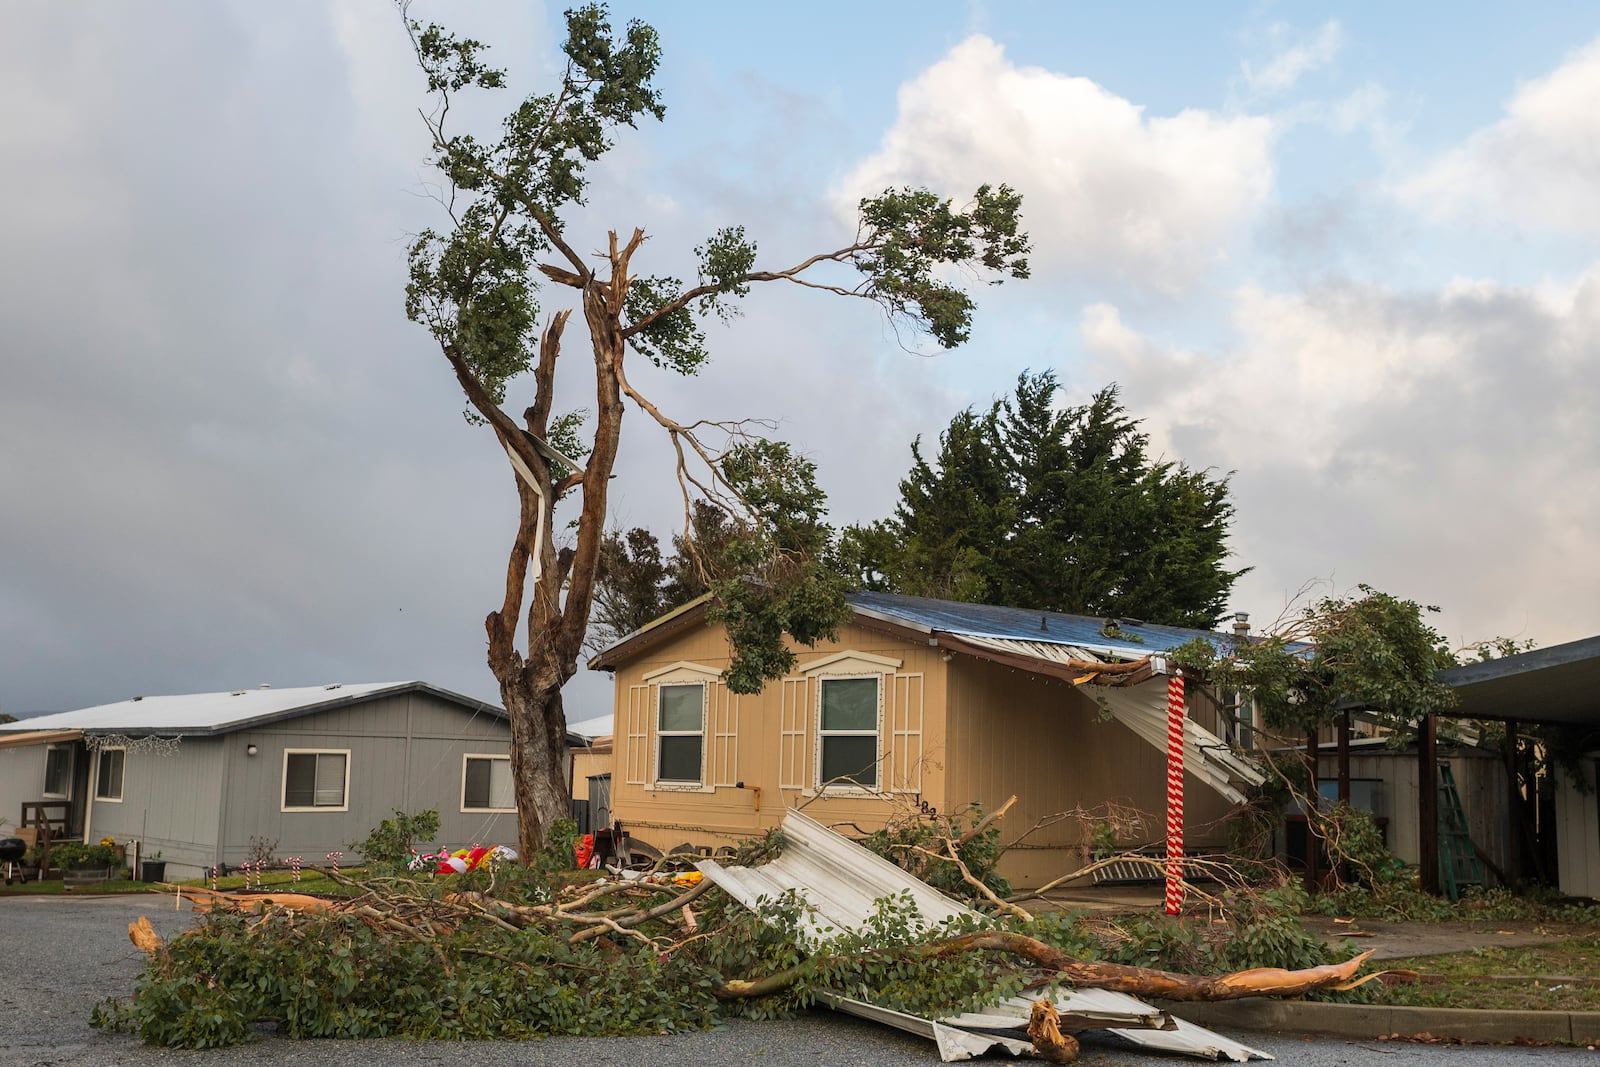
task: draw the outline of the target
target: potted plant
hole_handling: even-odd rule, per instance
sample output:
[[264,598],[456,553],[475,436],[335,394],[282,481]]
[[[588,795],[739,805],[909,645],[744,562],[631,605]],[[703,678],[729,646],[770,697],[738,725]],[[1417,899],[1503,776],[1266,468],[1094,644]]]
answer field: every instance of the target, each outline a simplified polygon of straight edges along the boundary
[[69,841],[53,847],[51,858],[64,872],[64,879],[68,885],[102,882],[110,880],[113,868],[121,863],[114,846],[102,844],[89,845],[78,842]]

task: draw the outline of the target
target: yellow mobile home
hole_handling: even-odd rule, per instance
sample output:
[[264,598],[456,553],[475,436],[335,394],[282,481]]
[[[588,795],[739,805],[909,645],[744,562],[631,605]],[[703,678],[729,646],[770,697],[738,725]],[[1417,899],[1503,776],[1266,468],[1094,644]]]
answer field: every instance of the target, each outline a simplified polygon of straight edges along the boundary
[[[833,641],[795,649],[794,671],[753,696],[731,693],[720,677],[731,661],[725,632],[706,623],[703,599],[667,615],[604,649],[589,666],[616,674],[610,813],[635,837],[659,848],[713,849],[767,832],[792,806],[825,823],[866,833],[913,813],[958,812],[974,801],[990,811],[1014,795],[1020,799],[1004,820],[1003,838],[1016,843],[1001,869],[1019,887],[1034,886],[1079,867],[1088,855],[1093,823],[1115,805],[1120,847],[1162,844],[1167,780],[1167,666],[1161,654],[1200,635],[1220,643],[1234,638],[1204,631],[875,593],[850,595],[853,617]],[[1238,725],[1210,701],[1191,696],[1185,728],[1186,842],[1202,847],[1227,844],[1226,817],[1258,774],[1230,745]]]

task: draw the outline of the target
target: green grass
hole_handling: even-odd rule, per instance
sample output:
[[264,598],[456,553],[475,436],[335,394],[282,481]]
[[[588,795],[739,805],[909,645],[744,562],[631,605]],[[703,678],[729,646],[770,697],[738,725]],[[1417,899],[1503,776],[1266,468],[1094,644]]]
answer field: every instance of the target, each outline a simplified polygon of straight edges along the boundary
[[[180,885],[186,888],[211,888],[211,879],[207,877],[168,883],[166,888],[159,884],[130,880],[115,880],[67,889],[63,879],[21,882],[8,885],[0,884],[0,894],[52,894],[95,895],[162,892],[171,893],[171,885]],[[342,896],[356,895],[359,891],[336,883],[318,871],[303,870],[300,882],[294,882],[289,871],[266,872],[263,876],[264,891],[271,892]],[[246,883],[245,875],[239,874],[218,879],[217,888],[223,891],[244,891]],[[360,869],[348,869],[340,873],[359,878],[364,872]]]
[[1384,961],[1384,968],[1419,971],[1424,980],[1420,983],[1388,986],[1376,999],[1389,1004],[1494,1009],[1581,1011],[1600,1010],[1600,936],[1571,938],[1546,945],[1514,947],[1487,947],[1461,953]]

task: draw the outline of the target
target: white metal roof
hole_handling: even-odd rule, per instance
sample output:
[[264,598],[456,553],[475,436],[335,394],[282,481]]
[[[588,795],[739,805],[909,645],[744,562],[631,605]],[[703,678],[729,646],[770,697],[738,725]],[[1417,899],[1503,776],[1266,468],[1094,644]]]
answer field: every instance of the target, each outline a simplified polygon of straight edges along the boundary
[[[226,732],[265,719],[284,718],[366,698],[388,691],[422,687],[419,682],[390,682],[283,688],[265,687],[224,692],[138,697],[115,703],[33,717],[0,726],[0,733],[23,731],[70,730],[159,734],[200,734]],[[478,703],[440,690],[432,690],[470,705]]]
[[[807,948],[826,938],[831,931],[862,928],[875,913],[876,901],[909,895],[915,910],[931,927],[958,916],[976,916],[976,912],[796,810],[790,808],[783,818],[784,850],[775,861],[759,867],[724,867],[709,859],[696,864],[704,875],[752,910],[762,898],[775,899],[791,889],[809,906],[801,921],[801,938]],[[1113,1035],[1147,1049],[1214,1059],[1272,1059],[1269,1054],[1171,1017],[1168,1013],[1115,990],[1085,989],[1062,992],[1054,1002],[1070,1029],[1105,1028]],[[1025,1032],[1032,1001],[1017,996],[978,1012],[940,1020],[920,1019],[841,997],[831,1000],[835,1008],[888,1023],[935,1040],[945,1061],[968,1059],[995,1044],[1011,1052],[1018,1038],[1003,1039],[988,1031]]]

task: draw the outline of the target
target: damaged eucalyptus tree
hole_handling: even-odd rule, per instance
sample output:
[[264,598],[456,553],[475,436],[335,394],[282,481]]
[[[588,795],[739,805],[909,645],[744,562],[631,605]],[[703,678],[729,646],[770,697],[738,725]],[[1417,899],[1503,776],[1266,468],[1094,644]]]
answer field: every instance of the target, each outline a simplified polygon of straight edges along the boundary
[[[947,276],[1026,277],[1028,240],[1019,227],[1020,197],[1007,187],[981,186],[964,205],[918,189],[892,189],[860,201],[856,232],[777,270],[758,267],[756,246],[740,225],[723,228],[698,245],[696,281],[635,273],[646,232],[640,228],[576,233],[590,167],[606,154],[618,129],[665,116],[653,79],[662,54],[653,28],[634,20],[615,33],[602,6],[585,6],[566,13],[565,68],[554,90],[526,98],[507,114],[496,138],[482,139],[449,126],[452,100],[463,92],[504,88],[504,73],[484,62],[484,44],[411,19],[402,9],[434,105],[424,115],[449,225],[420,233],[411,250],[406,314],[431,332],[466,397],[469,417],[487,424],[510,463],[521,508],[507,563],[503,602],[487,616],[488,658],[512,727],[511,765],[524,855],[543,845],[550,824],[568,812],[561,687],[574,673],[590,619],[625,406],[631,400],[675,451],[687,518],[693,500],[709,501],[738,529],[737,551],[719,555],[706,580],[712,594],[711,620],[727,626],[736,654],[726,682],[737,692],[753,692],[791,666],[783,635],[807,644],[834,632],[845,617],[843,580],[825,559],[830,539],[812,465],[782,443],[763,439],[758,422],[675,418],[634,388],[625,371],[631,354],[683,375],[696,374],[709,356],[700,316],[733,316],[754,283],[780,282],[874,302],[896,323],[922,331],[945,348],[968,338],[974,301]],[[575,311],[582,322],[593,375],[593,424],[553,411],[567,328]],[[555,503],[569,492],[579,494],[580,508],[570,543],[558,551],[552,532]],[[531,398],[517,417],[506,409],[512,383]]]

